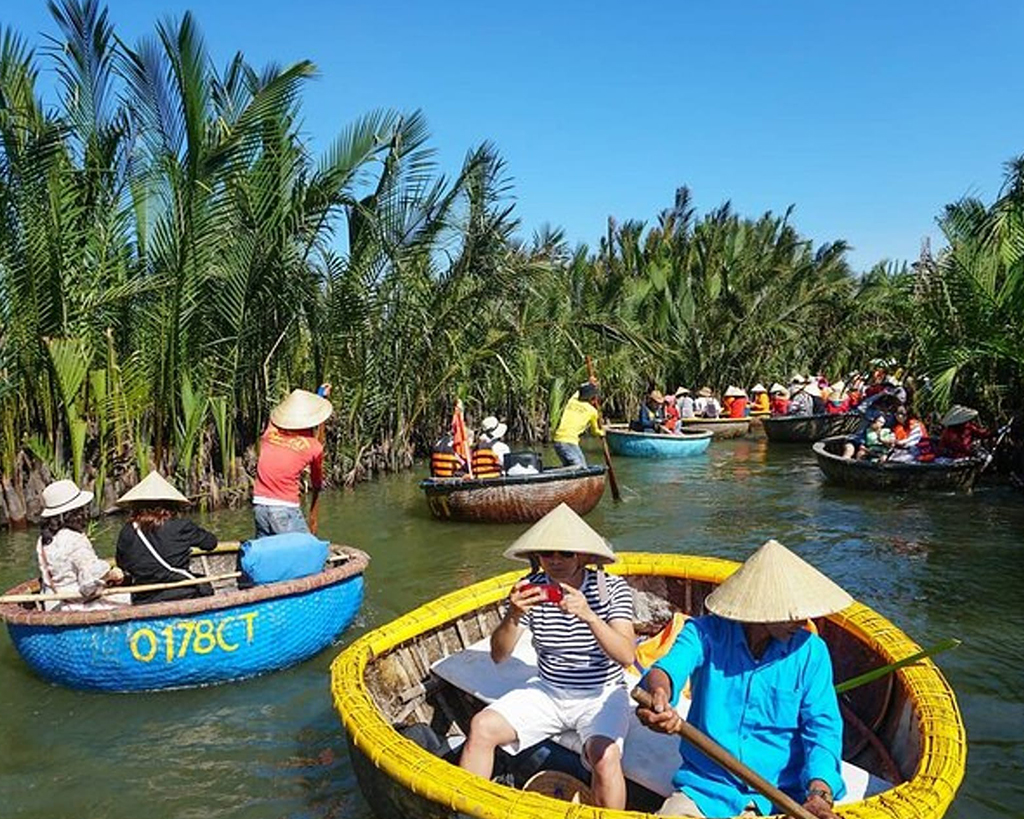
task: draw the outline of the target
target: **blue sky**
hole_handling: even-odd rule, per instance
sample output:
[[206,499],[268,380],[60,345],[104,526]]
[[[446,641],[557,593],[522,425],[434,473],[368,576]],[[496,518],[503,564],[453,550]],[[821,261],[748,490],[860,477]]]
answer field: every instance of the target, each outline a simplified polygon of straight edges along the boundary
[[[672,202],[676,186],[688,184],[701,213],[728,200],[745,216],[796,205],[794,224],[816,243],[843,237],[855,247],[850,262],[862,269],[881,259],[916,259],[923,236],[939,242],[934,220],[945,204],[967,194],[992,200],[1002,182],[1002,163],[1024,151],[1024,4],[1016,0],[839,3],[804,0],[645,3],[559,2],[369,2],[114,0],[108,4],[118,34],[129,43],[152,31],[156,18],[194,11],[218,67],[239,49],[256,65],[311,59],[320,71],[304,96],[305,130],[314,145],[323,146],[348,122],[373,108],[424,109],[443,169],[455,171],[469,147],[489,139],[506,159],[525,235],[546,222],[563,227],[571,241],[595,243],[610,216],[651,221]],[[37,43],[56,30],[42,0],[6,0],[0,21]]]

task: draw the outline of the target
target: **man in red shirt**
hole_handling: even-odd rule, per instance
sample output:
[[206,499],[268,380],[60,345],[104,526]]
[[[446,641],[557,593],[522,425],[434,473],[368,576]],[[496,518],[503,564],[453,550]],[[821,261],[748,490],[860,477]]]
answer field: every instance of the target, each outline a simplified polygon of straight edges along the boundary
[[325,397],[297,388],[272,411],[269,423],[261,439],[256,479],[253,490],[253,501],[256,537],[288,532],[310,532],[301,510],[299,478],[305,469],[309,467],[314,506],[323,482],[323,446],[317,435],[317,429],[333,413],[332,405]]

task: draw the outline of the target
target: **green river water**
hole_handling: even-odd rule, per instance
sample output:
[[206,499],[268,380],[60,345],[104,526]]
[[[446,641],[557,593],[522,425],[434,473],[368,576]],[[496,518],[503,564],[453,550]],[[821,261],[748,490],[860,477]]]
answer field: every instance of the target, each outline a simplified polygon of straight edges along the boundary
[[[329,662],[352,638],[436,596],[513,567],[500,551],[526,527],[444,524],[432,520],[417,485],[422,469],[323,497],[320,534],[362,548],[372,556],[361,615],[337,646],[296,668],[254,680],[204,689],[129,695],[88,694],[51,686],[35,678],[20,661],[5,632],[0,637],[0,816],[5,817],[292,817],[371,817],[350,766],[344,737],[329,697]],[[971,495],[858,493],[824,486],[809,449],[742,440],[714,443],[704,456],[673,462],[616,459],[624,501],[615,505],[608,494],[587,520],[619,549],[716,555],[741,560],[770,536],[782,541],[924,645],[955,635],[965,644],[937,658],[958,696],[967,728],[969,753],[966,779],[947,817],[979,819],[1024,815],[1024,501],[1008,489],[982,486]],[[34,533],[0,534],[0,586],[7,588],[35,573]],[[225,539],[245,538],[252,528],[247,509],[210,515],[202,522]],[[100,555],[111,555],[119,520],[99,522],[92,535]]]

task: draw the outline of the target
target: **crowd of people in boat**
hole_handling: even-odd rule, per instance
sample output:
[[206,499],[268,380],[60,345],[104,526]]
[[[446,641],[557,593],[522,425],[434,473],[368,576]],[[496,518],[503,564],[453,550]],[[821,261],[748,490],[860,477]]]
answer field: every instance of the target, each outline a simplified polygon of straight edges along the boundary
[[[45,609],[81,610],[182,600],[212,595],[215,589],[190,567],[193,554],[213,551],[219,543],[216,535],[183,516],[191,501],[155,469],[116,501],[128,514],[118,536],[114,562],[99,558],[86,532],[93,493],[80,488],[75,482],[63,478],[44,487],[40,531],[36,550]],[[261,441],[253,492],[254,537],[249,545],[276,536],[296,536],[275,543],[275,572],[300,576],[323,566],[323,557],[314,538],[316,499],[323,482],[322,426],[332,413],[329,385],[322,385],[315,394],[298,388],[273,409]],[[308,470],[314,499],[309,523],[300,507],[300,478]],[[242,571],[238,583],[242,587],[259,581]],[[123,586],[124,593],[107,590]]]

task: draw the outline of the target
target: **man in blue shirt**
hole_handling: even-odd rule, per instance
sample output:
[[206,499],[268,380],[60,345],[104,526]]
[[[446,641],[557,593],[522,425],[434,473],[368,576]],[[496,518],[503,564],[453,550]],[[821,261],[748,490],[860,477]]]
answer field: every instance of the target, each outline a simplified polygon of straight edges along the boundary
[[[825,642],[806,628],[808,619],[838,612],[853,602],[847,593],[776,541],[770,539],[743,566],[704,601],[711,614],[689,620],[669,653],[655,664],[641,684],[653,695],[653,710],[638,709],[639,720],[653,730],[674,734],[681,719],[674,709],[688,678],[693,695],[687,721],[822,819],[833,819],[832,803],[846,792],[841,776],[842,723],[833,686],[831,662]],[[673,780],[677,792],[662,806],[661,815],[708,816],[764,815],[774,812],[770,801],[687,743],[681,742],[682,763]]]

